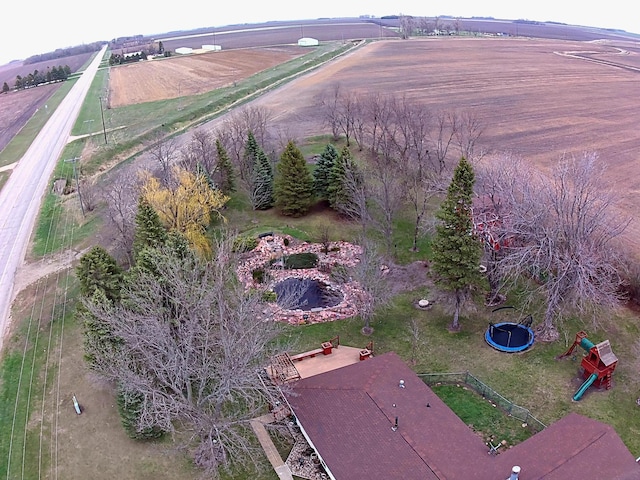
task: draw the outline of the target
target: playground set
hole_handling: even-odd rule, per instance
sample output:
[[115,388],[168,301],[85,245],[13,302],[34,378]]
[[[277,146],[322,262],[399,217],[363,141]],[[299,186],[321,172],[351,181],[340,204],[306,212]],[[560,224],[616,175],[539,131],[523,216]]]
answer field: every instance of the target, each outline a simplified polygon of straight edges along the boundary
[[581,365],[582,376],[584,382],[572,397],[574,401],[579,401],[590,386],[594,385],[598,388],[610,389],[612,386],[612,376],[617,364],[618,359],[612,350],[609,340],[606,340],[597,344],[592,343],[587,337],[586,332],[581,331],[576,334],[575,340],[569,349],[564,353],[555,358],[560,359],[565,358],[573,354],[578,345],[588,353],[582,358]]

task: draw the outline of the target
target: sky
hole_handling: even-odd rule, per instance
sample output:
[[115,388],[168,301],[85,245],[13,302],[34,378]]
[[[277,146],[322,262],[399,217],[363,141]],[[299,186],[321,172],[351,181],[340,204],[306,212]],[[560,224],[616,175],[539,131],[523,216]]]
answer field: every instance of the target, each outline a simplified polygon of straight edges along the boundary
[[499,19],[520,19],[563,22],[568,24],[620,29],[640,34],[640,18],[628,0],[612,0],[593,2],[573,0],[531,0],[527,1],[483,0],[450,0],[433,3],[422,0],[330,0],[312,1],[292,0],[214,1],[193,0],[184,3],[146,2],[118,0],[96,3],[79,0],[32,0],[28,2],[10,2],[0,10],[0,64],[65,47],[123,36],[140,34],[147,35],[204,27],[217,27],[241,23],[255,23],[277,20],[298,20],[325,17],[356,17],[360,15],[376,16],[402,14],[417,16],[492,17]]

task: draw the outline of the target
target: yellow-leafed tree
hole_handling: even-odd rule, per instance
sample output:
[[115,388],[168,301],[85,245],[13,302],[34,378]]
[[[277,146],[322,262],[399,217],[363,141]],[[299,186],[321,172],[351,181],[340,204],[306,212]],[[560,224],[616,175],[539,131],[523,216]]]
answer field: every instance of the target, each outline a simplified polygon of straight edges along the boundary
[[170,186],[165,186],[156,178],[147,173],[142,192],[143,198],[154,208],[167,230],[180,232],[185,236],[194,250],[205,257],[209,257],[211,253],[211,246],[205,234],[213,215],[224,221],[226,220],[220,211],[230,198],[211,186],[205,176],[192,173],[176,166],[172,171],[172,180],[166,183]]

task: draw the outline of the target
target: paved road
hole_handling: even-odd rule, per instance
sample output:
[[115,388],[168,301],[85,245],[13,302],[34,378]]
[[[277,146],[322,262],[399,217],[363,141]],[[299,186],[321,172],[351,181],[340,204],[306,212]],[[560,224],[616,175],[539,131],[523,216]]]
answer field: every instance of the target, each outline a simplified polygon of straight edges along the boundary
[[45,192],[49,184],[51,175],[67,141],[82,104],[96,73],[107,46],[105,46],[97,55],[90,65],[80,77],[48,121],[13,171],[9,179],[0,192],[0,350],[2,346],[7,325],[12,298],[15,273],[24,260],[29,239]]

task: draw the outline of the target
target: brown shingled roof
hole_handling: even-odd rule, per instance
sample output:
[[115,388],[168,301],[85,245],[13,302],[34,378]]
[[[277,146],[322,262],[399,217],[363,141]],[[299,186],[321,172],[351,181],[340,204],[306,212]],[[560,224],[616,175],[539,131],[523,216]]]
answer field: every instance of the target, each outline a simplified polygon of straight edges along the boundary
[[[576,414],[571,414],[535,436],[495,457],[488,455],[488,448],[480,438],[470,430],[396,354],[389,353],[355,364],[297,381],[287,396],[300,426],[334,477],[339,480],[362,478],[377,480],[403,479],[500,480],[508,478],[513,464],[522,466],[521,480],[542,479],[554,480],[589,479],[640,479],[640,468],[613,429],[609,426]],[[392,430],[398,416],[398,430]],[[404,388],[399,388],[400,380],[404,380]]]

